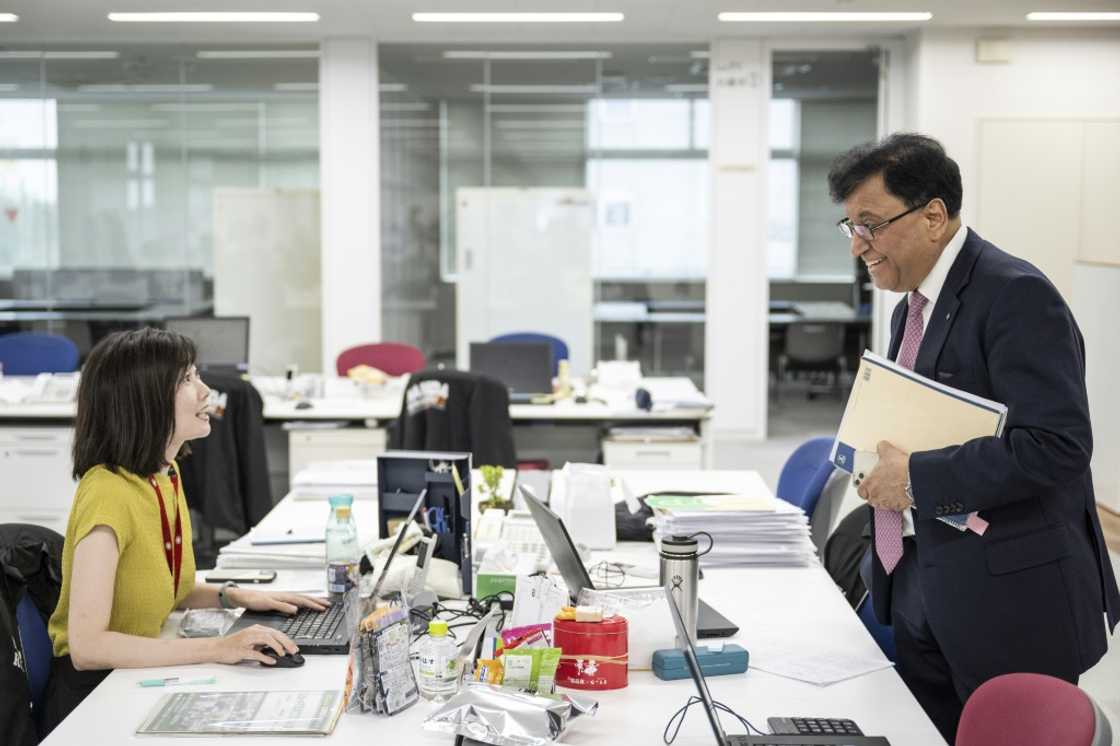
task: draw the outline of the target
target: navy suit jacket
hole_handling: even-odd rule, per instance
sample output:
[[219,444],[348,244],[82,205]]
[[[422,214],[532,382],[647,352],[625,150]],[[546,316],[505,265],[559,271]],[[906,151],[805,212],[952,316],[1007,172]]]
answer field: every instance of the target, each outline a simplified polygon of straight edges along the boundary
[[[1090,470],[1092,438],[1085,382],[1085,351],[1081,333],[1060,293],[1036,267],[1004,252],[971,231],[949,272],[920,345],[914,371],[929,378],[1009,406],[1003,436],[974,439],[962,445],[910,454],[910,478],[915,499],[916,551],[926,617],[947,661],[971,673],[977,685],[991,676],[1014,671],[1036,671],[1073,679],[1098,661],[1107,648],[1107,629],[1116,628],[1120,598],[1098,518]],[[872,598],[877,618],[890,623],[891,578],[871,551]],[[938,515],[977,512],[991,524],[984,535],[959,531],[935,519]],[[906,298],[894,309],[889,357],[897,358],[907,313]]]

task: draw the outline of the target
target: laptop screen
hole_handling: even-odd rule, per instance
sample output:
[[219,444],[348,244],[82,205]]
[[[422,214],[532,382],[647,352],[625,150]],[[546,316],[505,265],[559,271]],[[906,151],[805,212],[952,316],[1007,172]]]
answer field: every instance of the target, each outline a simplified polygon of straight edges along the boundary
[[685,626],[684,620],[671,589],[667,585],[664,590],[666,595],[675,627],[678,639],[685,641],[685,647],[682,651],[694,682],[696,686],[716,738],[717,746],[727,746],[727,738],[719,721],[716,709],[702,672],[697,655]]
[[193,341],[197,349],[197,364],[200,369],[213,368],[235,368],[243,372],[248,371],[249,343],[249,317],[245,316],[208,318],[178,317],[165,319],[165,329],[182,334]]
[[517,485],[563,578],[573,598],[577,598],[583,588],[595,589],[589,574],[561,518],[532,495],[530,490],[523,485]]
[[552,346],[546,342],[496,342],[482,343],[472,342],[470,346],[470,370],[496,379],[505,384],[513,395],[540,395],[552,393]]

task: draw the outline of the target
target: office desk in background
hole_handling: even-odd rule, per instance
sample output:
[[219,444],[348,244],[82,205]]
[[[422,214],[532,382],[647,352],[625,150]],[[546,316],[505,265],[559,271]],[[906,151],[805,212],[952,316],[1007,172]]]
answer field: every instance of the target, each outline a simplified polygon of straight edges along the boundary
[[[732,640],[748,649],[753,657],[799,645],[823,645],[833,650],[873,658],[882,654],[821,566],[802,568],[709,568],[700,584],[700,595],[742,628]],[[114,671],[43,743],[48,746],[78,743],[122,743],[134,740],[134,730],[163,693],[185,691],[306,690],[341,689],[344,685],[347,656],[308,656],[306,665],[298,669],[266,670],[254,663],[229,666],[216,664]],[[752,669],[744,675],[712,677],[708,682],[714,696],[759,726],[770,716],[852,717],[866,733],[883,735],[899,746],[944,746],[944,742],[892,667],[832,685],[822,687]],[[585,693],[601,703],[597,715],[575,721],[560,742],[573,745],[658,744],[669,716],[696,692],[690,679],[663,683],[647,671],[630,671],[627,689]],[[453,738],[422,730],[422,722],[436,707],[423,701],[392,718],[363,714],[345,714],[327,743],[363,746],[374,743],[446,746]],[[635,493],[684,488],[707,491],[733,490],[750,480],[752,472],[668,472],[660,474],[625,474]],[[679,746],[711,746],[714,737],[700,708],[692,708],[676,741]],[[651,543],[622,543],[612,552],[595,552],[592,562],[607,558],[650,565],[657,558]],[[307,504],[286,498],[259,524],[270,530],[306,520]],[[137,680],[173,676],[192,678],[215,675],[216,685],[167,689],[140,688]],[[323,573],[280,570],[272,589],[306,590],[323,581]],[[255,744],[291,744],[293,738],[252,736],[236,741]],[[230,744],[233,737],[191,738],[191,744]],[[145,744],[183,744],[183,739],[144,737]],[[733,734],[743,731],[729,716],[724,718],[724,728]],[[176,621],[170,619],[163,635],[174,635]],[[374,510],[363,500],[360,508]]]

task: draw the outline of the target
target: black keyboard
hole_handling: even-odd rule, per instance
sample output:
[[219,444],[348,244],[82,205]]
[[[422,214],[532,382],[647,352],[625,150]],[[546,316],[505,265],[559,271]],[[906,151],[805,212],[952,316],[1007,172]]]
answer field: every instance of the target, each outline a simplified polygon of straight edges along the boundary
[[322,612],[301,607],[294,616],[286,619],[284,625],[277,625],[278,629],[292,638],[330,640],[336,637],[339,628],[346,618],[346,603],[335,603]]
[[849,719],[835,718],[816,718],[794,717],[784,718],[772,717],[767,719],[772,734],[825,735],[864,735],[855,722]]
[[731,735],[727,736],[728,746],[890,746],[890,742],[886,738],[873,736],[839,735],[786,734],[784,735],[763,735],[759,736]]

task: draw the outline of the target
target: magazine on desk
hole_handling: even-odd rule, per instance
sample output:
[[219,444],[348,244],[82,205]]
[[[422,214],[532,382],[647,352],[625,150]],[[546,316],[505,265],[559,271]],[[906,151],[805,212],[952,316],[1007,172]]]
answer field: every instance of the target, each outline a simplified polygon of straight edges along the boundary
[[343,708],[343,691],[249,691],[245,692],[184,692],[164,695],[137,730],[138,735],[277,734],[282,735],[328,735],[333,732]]

